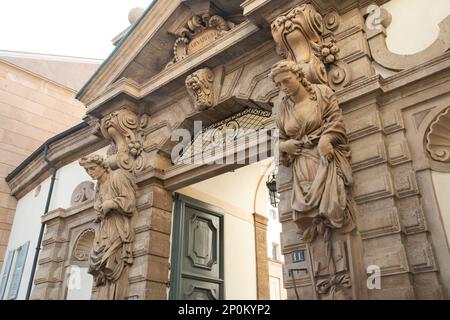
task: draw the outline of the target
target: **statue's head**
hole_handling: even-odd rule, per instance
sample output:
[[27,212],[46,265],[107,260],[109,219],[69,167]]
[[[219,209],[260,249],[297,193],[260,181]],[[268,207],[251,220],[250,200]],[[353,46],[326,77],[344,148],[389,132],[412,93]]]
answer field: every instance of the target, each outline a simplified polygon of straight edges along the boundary
[[91,178],[96,180],[100,179],[103,175],[105,173],[109,171],[109,167],[107,163],[102,156],[96,154],[92,154],[81,158],[79,161],[79,164],[84,167],[86,171]]
[[286,96],[291,97],[295,96],[302,87],[308,92],[311,99],[314,100],[316,99],[315,93],[310,82],[306,78],[306,76],[302,66],[290,60],[282,60],[274,65],[271,70],[269,77],[286,95]]

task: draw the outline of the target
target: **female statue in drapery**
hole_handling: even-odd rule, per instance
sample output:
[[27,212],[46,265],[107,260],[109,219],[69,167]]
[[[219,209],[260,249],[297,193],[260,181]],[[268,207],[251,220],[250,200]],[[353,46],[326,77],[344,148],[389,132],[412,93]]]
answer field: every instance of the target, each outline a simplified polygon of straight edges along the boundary
[[317,235],[322,235],[327,243],[331,236],[331,229],[338,229],[343,233],[349,232],[355,228],[355,208],[350,190],[352,183],[351,167],[349,161],[350,153],[341,111],[338,105],[333,91],[328,86],[312,84],[308,81],[300,65],[292,61],[284,60],[273,66],[270,76],[277,85],[286,95],[278,112],[276,123],[279,130],[279,147],[281,160],[283,164],[292,168],[293,189],[291,202],[294,218],[305,242],[312,242]]
[[133,263],[132,250],[132,245],[134,238],[134,233],[131,223],[131,217],[136,211],[136,204],[135,189],[133,183],[123,170],[110,170],[103,158],[97,155],[92,155],[81,158],[80,163],[91,177],[97,181],[94,203],[94,208],[97,213],[96,223],[98,223],[95,233],[93,248],[90,258],[89,272],[94,276],[95,284],[98,288],[97,299],[102,300],[118,300],[126,298],[128,290],[128,267]]

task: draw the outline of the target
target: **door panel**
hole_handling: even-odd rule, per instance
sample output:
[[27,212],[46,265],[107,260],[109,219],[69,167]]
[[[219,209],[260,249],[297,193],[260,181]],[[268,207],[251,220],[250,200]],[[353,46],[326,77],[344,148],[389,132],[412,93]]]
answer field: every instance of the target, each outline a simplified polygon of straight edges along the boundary
[[183,287],[182,290],[182,299],[189,300],[215,300],[219,299],[220,295],[220,284],[214,283],[209,283],[205,281],[200,280],[196,280],[184,278],[182,282]]
[[170,299],[206,299],[210,300],[223,299],[223,212],[219,209],[197,200],[176,194],[174,210],[174,222],[172,248]]

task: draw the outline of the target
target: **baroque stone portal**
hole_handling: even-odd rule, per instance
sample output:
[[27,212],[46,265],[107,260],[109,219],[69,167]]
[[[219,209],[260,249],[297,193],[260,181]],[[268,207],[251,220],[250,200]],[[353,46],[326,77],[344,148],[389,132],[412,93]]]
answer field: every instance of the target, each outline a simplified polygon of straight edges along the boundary
[[93,179],[97,180],[94,203],[94,208],[97,214],[95,234],[93,248],[89,260],[89,272],[94,276],[95,284],[98,289],[97,300],[116,300],[123,299],[127,296],[128,288],[128,267],[133,263],[132,246],[134,239],[134,233],[131,223],[131,216],[137,211],[136,204],[135,187],[131,179],[124,170],[120,169],[112,171],[100,155],[92,155],[82,158],[79,162]]

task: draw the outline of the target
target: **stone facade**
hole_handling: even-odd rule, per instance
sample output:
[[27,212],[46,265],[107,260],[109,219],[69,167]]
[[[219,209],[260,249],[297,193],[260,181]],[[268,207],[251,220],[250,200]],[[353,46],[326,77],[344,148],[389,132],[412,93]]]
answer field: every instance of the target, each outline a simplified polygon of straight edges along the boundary
[[[64,159],[85,153],[79,147],[110,143],[109,155],[116,165],[134,175],[137,185],[137,214],[134,223],[136,238],[133,249],[135,262],[130,269],[128,299],[165,299],[167,295],[172,205],[172,191],[237,168],[241,164],[173,164],[170,155],[176,143],[170,139],[174,129],[194,130],[194,121],[200,120],[207,126],[248,108],[272,111],[272,117],[263,127],[271,130],[283,97],[268,76],[273,65],[282,59],[309,62],[310,74],[318,81],[333,89],[342,112],[352,154],[351,163],[354,180],[352,192],[358,207],[357,230],[340,240],[364,258],[347,260],[354,272],[353,287],[364,288],[366,281],[365,269],[373,264],[381,269],[381,288],[358,293],[353,291],[352,298],[386,299],[446,299],[450,291],[450,254],[430,171],[449,172],[448,145],[436,138],[437,122],[446,127],[449,104],[450,56],[448,52],[448,18],[442,24],[438,42],[425,52],[402,57],[388,51],[383,35],[392,18],[383,10],[378,25],[373,26],[369,6],[373,1],[353,0],[339,1],[311,0],[312,21],[320,32],[319,47],[303,47],[304,41],[285,49],[279,46],[280,40],[273,33],[273,23],[300,5],[306,1],[267,0],[263,1],[157,1],[78,95],[79,100],[86,104],[90,127],[76,137],[77,145],[60,142],[61,153],[52,152],[51,157]],[[299,235],[291,207],[292,178],[288,168],[280,166],[278,171],[279,217],[282,224],[282,252],[285,256],[284,283],[289,299],[296,299],[296,289],[300,299],[319,299],[312,274],[317,257]],[[81,213],[71,214],[77,207],[50,213],[43,218],[49,225],[33,298],[63,298],[63,259],[76,243],[76,235],[89,227],[93,209],[87,203]],[[28,175],[19,173],[8,183],[16,196],[28,191],[27,179],[41,175],[38,157],[28,170]],[[306,272],[290,273],[299,263],[293,261],[293,252],[304,250]],[[248,145],[243,145],[247,162],[259,152]],[[77,233],[67,231],[72,224],[81,228]],[[256,143],[261,145],[272,139],[269,135]],[[382,69],[391,76],[382,77],[377,71]],[[121,114],[128,114],[125,121],[117,121]],[[218,158],[236,151],[227,149]],[[388,1],[380,0],[375,4],[382,5]],[[184,28],[194,24],[199,28]],[[44,251],[52,258],[45,259]]]

